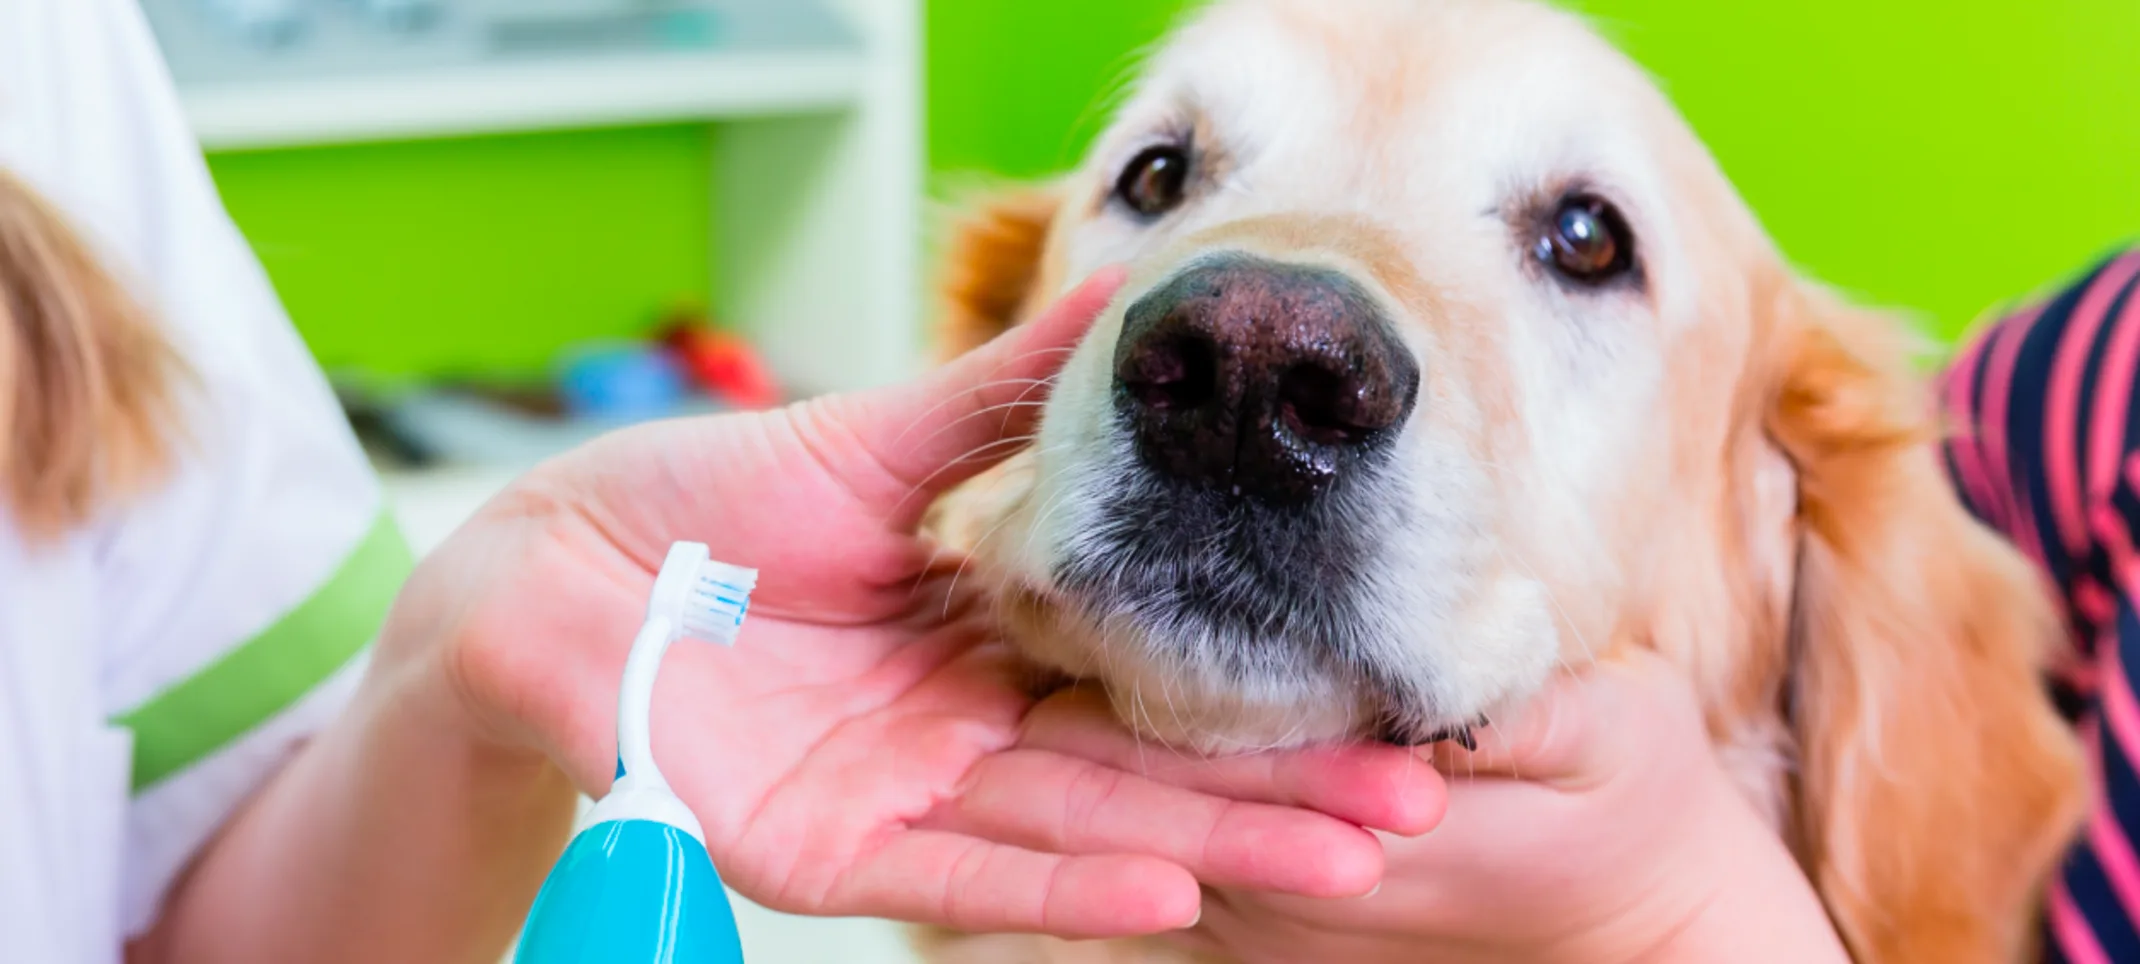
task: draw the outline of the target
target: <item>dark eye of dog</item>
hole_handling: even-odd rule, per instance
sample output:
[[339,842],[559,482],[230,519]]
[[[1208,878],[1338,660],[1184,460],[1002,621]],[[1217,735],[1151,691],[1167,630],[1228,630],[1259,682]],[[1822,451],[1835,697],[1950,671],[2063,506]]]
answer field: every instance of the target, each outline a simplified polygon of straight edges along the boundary
[[1133,211],[1146,218],[1154,218],[1171,212],[1184,202],[1190,166],[1189,156],[1183,147],[1171,145],[1163,145],[1146,149],[1135,157],[1124,170],[1116,184],[1115,195]]
[[1622,215],[1612,204],[1594,195],[1574,194],[1562,199],[1534,248],[1538,258],[1563,277],[1582,285],[1597,286],[1611,282],[1629,273],[1634,265],[1634,239]]

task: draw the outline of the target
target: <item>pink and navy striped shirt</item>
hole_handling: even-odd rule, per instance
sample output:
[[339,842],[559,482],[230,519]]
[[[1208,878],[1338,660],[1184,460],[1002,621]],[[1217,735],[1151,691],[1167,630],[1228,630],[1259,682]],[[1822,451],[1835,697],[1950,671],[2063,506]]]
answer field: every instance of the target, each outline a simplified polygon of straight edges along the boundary
[[1954,428],[1945,447],[1946,464],[1966,506],[1981,520],[2009,537],[2047,572],[2057,588],[2073,641],[2049,683],[2062,709],[2081,732],[2088,749],[2096,799],[2086,826],[2047,895],[2048,960],[2075,964],[2140,963],[2140,754],[2140,705],[2133,671],[2140,659],[2140,417],[2140,248],[2109,258],[2065,291],[1986,330],[1940,381],[1941,401]]

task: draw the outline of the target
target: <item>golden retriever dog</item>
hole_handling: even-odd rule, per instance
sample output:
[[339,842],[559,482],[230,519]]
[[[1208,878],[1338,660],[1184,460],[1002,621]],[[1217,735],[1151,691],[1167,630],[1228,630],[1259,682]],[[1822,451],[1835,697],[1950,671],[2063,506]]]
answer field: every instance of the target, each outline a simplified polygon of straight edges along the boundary
[[182,366],[150,317],[113,278],[59,213],[18,179],[0,169],[0,433],[0,502],[23,537],[42,541],[89,522],[107,504],[158,482],[169,460],[176,415],[172,394]]
[[[1061,370],[1031,448],[938,505],[932,524],[988,580],[1008,636],[1039,672],[1103,687],[1124,723],[1157,740],[1214,754],[1319,741],[1467,739],[1470,727],[1535,693],[1553,674],[1647,647],[1679,666],[1699,690],[1718,757],[1797,854],[1856,959],[1871,964],[2007,962],[2032,956],[2038,892],[2077,825],[2085,779],[2076,742],[2043,693],[2040,671],[2061,633],[2040,576],[1960,507],[1935,457],[1935,413],[1897,321],[1855,308],[1795,274],[1690,130],[1644,74],[1573,16],[1521,0],[1219,0],[1177,32],[1078,172],[973,215],[952,249],[953,342],[974,344],[1107,263],[1129,262],[1133,278]],[[1180,961],[1162,942],[1074,945],[1025,936],[929,935],[936,961]]]

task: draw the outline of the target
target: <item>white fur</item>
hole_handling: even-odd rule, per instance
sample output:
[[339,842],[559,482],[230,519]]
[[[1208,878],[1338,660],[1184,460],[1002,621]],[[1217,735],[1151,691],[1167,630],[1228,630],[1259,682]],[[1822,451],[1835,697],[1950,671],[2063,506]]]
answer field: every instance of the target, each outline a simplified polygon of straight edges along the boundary
[[[1662,480],[1665,364],[1671,342],[1699,323],[1696,284],[1664,160],[1654,153],[1648,86],[1621,57],[1566,16],[1527,4],[1358,0],[1330,21],[1426,32],[1459,29],[1466,18],[1522,18],[1522,29],[1473,31],[1505,42],[1449,64],[1393,60],[1394,76],[1372,64],[1333,63],[1301,24],[1325,13],[1311,0],[1243,0],[1217,5],[1166,48],[1071,185],[1060,252],[1065,285],[1110,262],[1133,263],[1134,280],[1069,361],[1050,400],[1032,461],[1033,487],[985,550],[1000,575],[1049,594],[1054,567],[1092,532],[1094,515],[1138,469],[1128,440],[1112,420],[1111,365],[1125,307],[1204,251],[1183,239],[1263,214],[1363,215],[1390,235],[1441,307],[1429,318],[1407,311],[1360,268],[1324,251],[1285,252],[1286,259],[1338,265],[1385,300],[1423,373],[1420,402],[1398,445],[1399,466],[1378,490],[1403,524],[1379,539],[1365,614],[1378,654],[1447,725],[1462,724],[1530,694],[1561,664],[1579,664],[1605,647],[1627,586],[1600,574],[1642,570],[1644,559],[1613,558],[1611,547],[1643,544],[1616,531],[1615,509]],[[1205,638],[1151,638],[1102,614],[1059,669],[1108,679],[1127,720],[1154,733],[1217,749],[1355,736],[1365,721],[1351,681],[1334,678],[1305,655],[1279,673],[1232,674],[1215,665]],[[1639,292],[1575,293],[1537,271],[1507,212],[1578,181],[1617,201],[1638,240],[1648,283]],[[1225,175],[1157,225],[1139,224],[1102,199],[1126,161],[1183,127],[1196,129]],[[1492,432],[1477,400],[1488,376],[1513,400],[1512,431]],[[1455,358],[1454,345],[1476,341],[1486,325],[1494,358]],[[1380,109],[1400,114],[1375,121],[1380,142],[1361,145],[1360,117]]]

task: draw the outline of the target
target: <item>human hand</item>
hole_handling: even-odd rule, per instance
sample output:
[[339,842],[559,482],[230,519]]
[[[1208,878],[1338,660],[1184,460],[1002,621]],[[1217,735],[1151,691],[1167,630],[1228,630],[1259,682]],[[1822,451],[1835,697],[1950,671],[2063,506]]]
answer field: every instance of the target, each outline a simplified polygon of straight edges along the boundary
[[[934,496],[1016,450],[1032,428],[1046,380],[1122,281],[1116,270],[1088,282],[1052,311],[915,385],[822,399],[775,412],[672,422],[627,430],[543,466],[492,501],[418,568],[389,623],[376,657],[486,743],[555,759],[584,791],[600,794],[614,773],[617,684],[653,578],[672,540],[706,541],[718,559],[762,570],[750,617],[734,650],[685,643],[671,650],[655,693],[653,745],[666,777],[703,823],[710,853],[731,886],[774,909],[817,914],[882,916],[980,931],[1035,930],[1074,938],[1152,933],[1189,925],[1199,914],[1199,880],[1321,896],[1364,893],[1380,879],[1381,847],[1360,824],[1417,832],[1438,813],[1439,779],[1405,755],[1370,749],[1310,751],[1234,769],[1210,786],[1186,788],[1063,753],[1012,749],[1030,704],[959,575],[960,561],[937,552],[915,529]],[[1299,774],[1318,767],[1346,777],[1301,787]]]
[[1517,717],[1479,733],[1477,752],[1442,744],[1427,752],[1450,780],[1447,817],[1427,837],[1389,841],[1384,886],[1368,900],[1323,900],[1228,889],[1209,897],[1200,926],[1185,941],[1244,962],[1350,961],[1543,962],[1848,961],[1817,898],[1776,834],[1728,779],[1707,739],[1699,709],[1682,673],[1657,656],[1642,652],[1598,667],[1585,679],[1562,679]]

